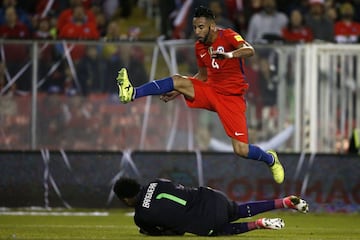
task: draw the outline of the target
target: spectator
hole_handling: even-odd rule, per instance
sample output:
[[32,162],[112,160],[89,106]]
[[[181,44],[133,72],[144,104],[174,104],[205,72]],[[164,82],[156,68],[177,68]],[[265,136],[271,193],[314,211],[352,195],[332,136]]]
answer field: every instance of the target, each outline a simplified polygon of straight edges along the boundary
[[114,20],[109,22],[106,29],[106,33],[104,37],[103,36],[103,40],[108,41],[116,41],[123,40],[127,39],[127,35],[125,34],[121,34],[119,27],[119,24],[115,21]]
[[167,39],[171,37],[172,33],[172,25],[171,16],[176,15],[174,14],[173,14],[176,9],[176,1],[174,0],[159,0],[158,5],[159,5],[158,10],[159,8],[160,20],[160,31],[161,35],[165,36]]
[[227,0],[228,11],[230,15],[229,15],[231,20],[232,19],[235,24],[237,31],[243,35],[247,35],[249,21],[252,15],[261,11],[261,6],[262,0],[243,1],[233,0]]
[[5,13],[7,8],[9,7],[13,7],[15,9],[18,21],[19,21],[24,24],[25,24],[29,32],[32,31],[32,25],[31,20],[28,13],[24,10],[21,8],[17,6],[17,0],[3,0],[2,3],[2,7],[0,10],[0,25],[1,25],[5,24],[6,20],[5,17],[6,13]]
[[57,24],[57,19],[56,15],[52,15],[52,13],[49,17],[50,29],[50,31],[49,29],[51,35],[53,39],[57,39],[58,35]]
[[128,69],[130,75],[131,73],[131,76],[134,76],[134,83],[133,81],[134,86],[138,86],[142,85],[147,82],[149,81],[147,74],[144,61],[145,57],[144,49],[140,46],[131,46],[129,58]]
[[121,46],[122,45],[117,42],[121,40],[127,39],[127,35],[120,32],[119,25],[115,20],[109,22],[107,26],[107,31],[105,37],[102,39],[107,42],[103,46],[102,54],[105,59],[107,69],[104,76],[105,81],[104,90],[110,93],[117,93],[117,89],[114,88],[114,84],[113,79],[117,78],[117,70],[119,66],[125,66],[123,58],[123,52]]
[[[68,22],[59,32],[59,38],[66,39],[77,39],[96,40],[100,38],[100,36],[96,26],[93,22],[89,21],[88,20],[84,6],[79,5],[74,7],[73,11],[72,22]],[[77,44],[74,48],[71,53],[72,58],[76,62],[85,55],[86,50],[84,44]]]
[[214,13],[215,17],[215,21],[217,25],[218,26],[222,28],[230,28],[234,30],[235,30],[235,26],[233,22],[228,18],[227,17],[225,13],[224,15],[224,10],[222,5],[221,4],[220,0],[211,0],[209,3],[209,9]]
[[267,43],[272,42],[275,40],[282,40],[282,29],[288,24],[288,20],[287,16],[283,13],[278,11],[275,0],[263,0],[262,5],[262,11],[253,15],[250,19],[247,36],[247,40],[251,43]]
[[50,28],[50,19],[46,17],[42,17],[44,18],[36,19],[36,25],[34,25],[34,31],[32,35],[34,39],[51,39],[54,37],[51,35]]
[[96,13],[94,10],[96,21],[96,26],[99,33],[100,37],[104,37],[106,33],[107,24],[107,20],[105,15],[98,7]]
[[102,12],[105,14],[107,22],[108,21],[110,21],[116,13],[117,10],[119,6],[118,0],[101,0],[102,2]]
[[0,35],[2,38],[23,39],[29,38],[30,34],[28,27],[20,21],[18,20],[18,16],[15,8],[13,7],[8,7],[7,9],[6,7],[4,18],[5,16],[5,21],[0,27]]
[[335,23],[338,19],[338,12],[336,7],[331,6],[328,8],[326,8],[326,16],[331,22]]
[[[12,43],[4,43],[4,59],[1,60],[6,62],[7,69],[12,77],[15,75],[22,69],[29,57],[28,47],[26,44]],[[15,7],[7,7],[5,11],[5,23],[0,26],[0,37],[8,39],[26,39],[30,37],[29,30],[26,25],[19,21]],[[27,70],[19,77],[16,82],[16,89],[22,91],[26,91],[30,90],[30,81],[29,77],[30,75]]]
[[282,36],[285,42],[290,43],[300,43],[309,42],[313,41],[313,35],[310,28],[306,26],[305,26],[304,22],[303,17],[300,11],[296,9],[293,9],[290,16],[290,21],[287,27],[285,27],[282,31]]
[[310,6],[309,12],[305,17],[305,23],[311,30],[313,34],[314,38],[314,40],[317,40],[329,42],[333,42],[334,40],[334,25],[332,21],[326,17],[325,7],[324,4],[324,0],[309,0]]
[[345,3],[340,6],[340,15],[341,19],[335,23],[334,27],[335,41],[338,43],[355,43],[359,42],[360,30],[360,23],[356,22],[353,20],[354,14],[354,10],[353,6],[349,3]]
[[223,2],[225,2],[225,6],[227,11],[227,17],[233,22],[235,22],[237,18],[237,14],[244,11],[244,7],[245,7],[243,2],[245,1],[241,0],[227,0]]
[[83,6],[77,6],[73,8],[72,16],[72,20],[71,22],[67,22],[61,29],[57,29],[59,30],[59,38],[72,39],[99,39],[99,33],[96,26],[96,23],[89,21],[87,17],[86,12]]
[[86,21],[88,24],[92,24],[96,25],[96,18],[94,14],[90,9],[86,8],[85,7],[82,0],[71,0],[70,3],[71,4],[70,8],[68,8],[62,11],[58,17],[57,26],[58,31],[61,32],[63,27],[67,24],[70,23],[72,23],[74,19],[74,14],[75,8],[79,7],[80,5],[83,9],[84,13],[86,17]]
[[[40,43],[39,46],[40,51],[39,56],[39,79],[43,79],[40,83],[40,89],[52,93],[58,93],[63,91],[63,75],[59,69],[57,69],[49,75],[48,74],[53,65],[56,60],[56,56],[54,44],[50,43]],[[33,34],[33,39],[43,39],[41,40],[49,39],[47,40],[53,39],[53,35],[51,33],[50,18],[45,17],[39,19],[37,25],[35,25],[35,30]]]
[[98,92],[103,92],[105,88],[105,81],[104,77],[105,71],[105,64],[103,60],[99,54],[97,46],[93,45],[88,45],[86,49],[86,54],[79,62],[77,66],[77,73],[82,93],[85,96],[91,93]]

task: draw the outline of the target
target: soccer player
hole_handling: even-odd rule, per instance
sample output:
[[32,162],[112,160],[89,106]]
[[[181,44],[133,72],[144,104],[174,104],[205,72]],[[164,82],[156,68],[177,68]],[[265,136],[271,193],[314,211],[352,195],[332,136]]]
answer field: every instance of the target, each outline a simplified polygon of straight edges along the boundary
[[140,229],[140,233],[148,235],[183,235],[187,233],[203,236],[235,235],[258,229],[280,229],[285,226],[284,221],[279,218],[260,218],[255,221],[247,222],[233,222],[241,218],[247,218],[263,212],[284,208],[293,209],[303,213],[307,213],[309,209],[306,201],[296,196],[290,196],[280,199],[240,203],[229,200],[223,192],[206,187],[190,188],[172,182],[166,179],[156,179],[150,182],[146,185],[142,186],[134,179],[125,177],[121,177],[116,182],[113,189],[118,198],[124,202],[127,206],[135,208],[134,222]]
[[147,83],[138,87],[134,88],[129,79],[125,68],[121,69],[117,78],[117,83],[119,87],[119,98],[122,103],[127,103],[141,97],[151,95],[159,95],[164,102],[170,101],[180,94],[184,95],[187,105],[191,108],[203,108],[217,113],[227,134],[232,140],[232,145],[235,153],[241,157],[264,162],[270,167],[275,181],[280,184],[284,181],[284,170],[275,151],[271,150],[266,152],[257,146],[248,143],[248,133],[246,119],[246,101],[244,96],[249,86],[244,73],[244,59],[254,55],[254,48],[237,33],[230,29],[222,29],[217,27],[213,13],[207,8],[201,6],[196,9],[193,21],[193,27],[197,40],[195,46],[198,69],[198,73],[191,77],[176,75]]

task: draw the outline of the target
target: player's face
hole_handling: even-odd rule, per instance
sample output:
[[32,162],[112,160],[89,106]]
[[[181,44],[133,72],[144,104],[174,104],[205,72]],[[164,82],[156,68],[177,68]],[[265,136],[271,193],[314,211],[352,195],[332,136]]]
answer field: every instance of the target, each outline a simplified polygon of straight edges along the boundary
[[210,36],[212,27],[211,22],[204,17],[200,17],[198,18],[194,18],[193,21],[193,29],[197,40],[198,40],[202,43],[209,43],[209,42],[211,38]]

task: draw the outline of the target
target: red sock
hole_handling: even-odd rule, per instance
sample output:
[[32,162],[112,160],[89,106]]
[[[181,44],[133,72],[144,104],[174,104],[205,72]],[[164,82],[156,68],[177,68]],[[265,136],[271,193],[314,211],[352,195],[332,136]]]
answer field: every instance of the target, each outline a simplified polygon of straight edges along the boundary
[[281,199],[275,199],[274,201],[275,209],[279,209],[286,208],[286,206],[284,206],[284,200],[283,198]]
[[254,230],[259,228],[256,224],[256,222],[249,222],[247,223],[248,229],[249,231]]

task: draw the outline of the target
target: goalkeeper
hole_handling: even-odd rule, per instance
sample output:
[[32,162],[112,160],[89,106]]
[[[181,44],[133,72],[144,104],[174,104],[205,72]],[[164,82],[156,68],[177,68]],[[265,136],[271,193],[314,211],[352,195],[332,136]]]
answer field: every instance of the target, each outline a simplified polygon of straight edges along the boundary
[[134,222],[140,229],[140,233],[147,235],[183,235],[187,233],[204,236],[235,235],[258,229],[280,229],[284,227],[284,221],[279,218],[260,218],[255,221],[247,222],[233,222],[241,218],[247,218],[263,212],[284,208],[293,209],[303,213],[308,212],[308,205],[305,200],[295,196],[290,196],[280,199],[250,202],[240,204],[230,200],[221,192],[207,187],[189,188],[172,182],[166,179],[156,179],[143,186],[142,186],[134,179],[123,177],[117,180],[114,186],[113,190],[119,199],[123,201],[127,206],[135,208]]

